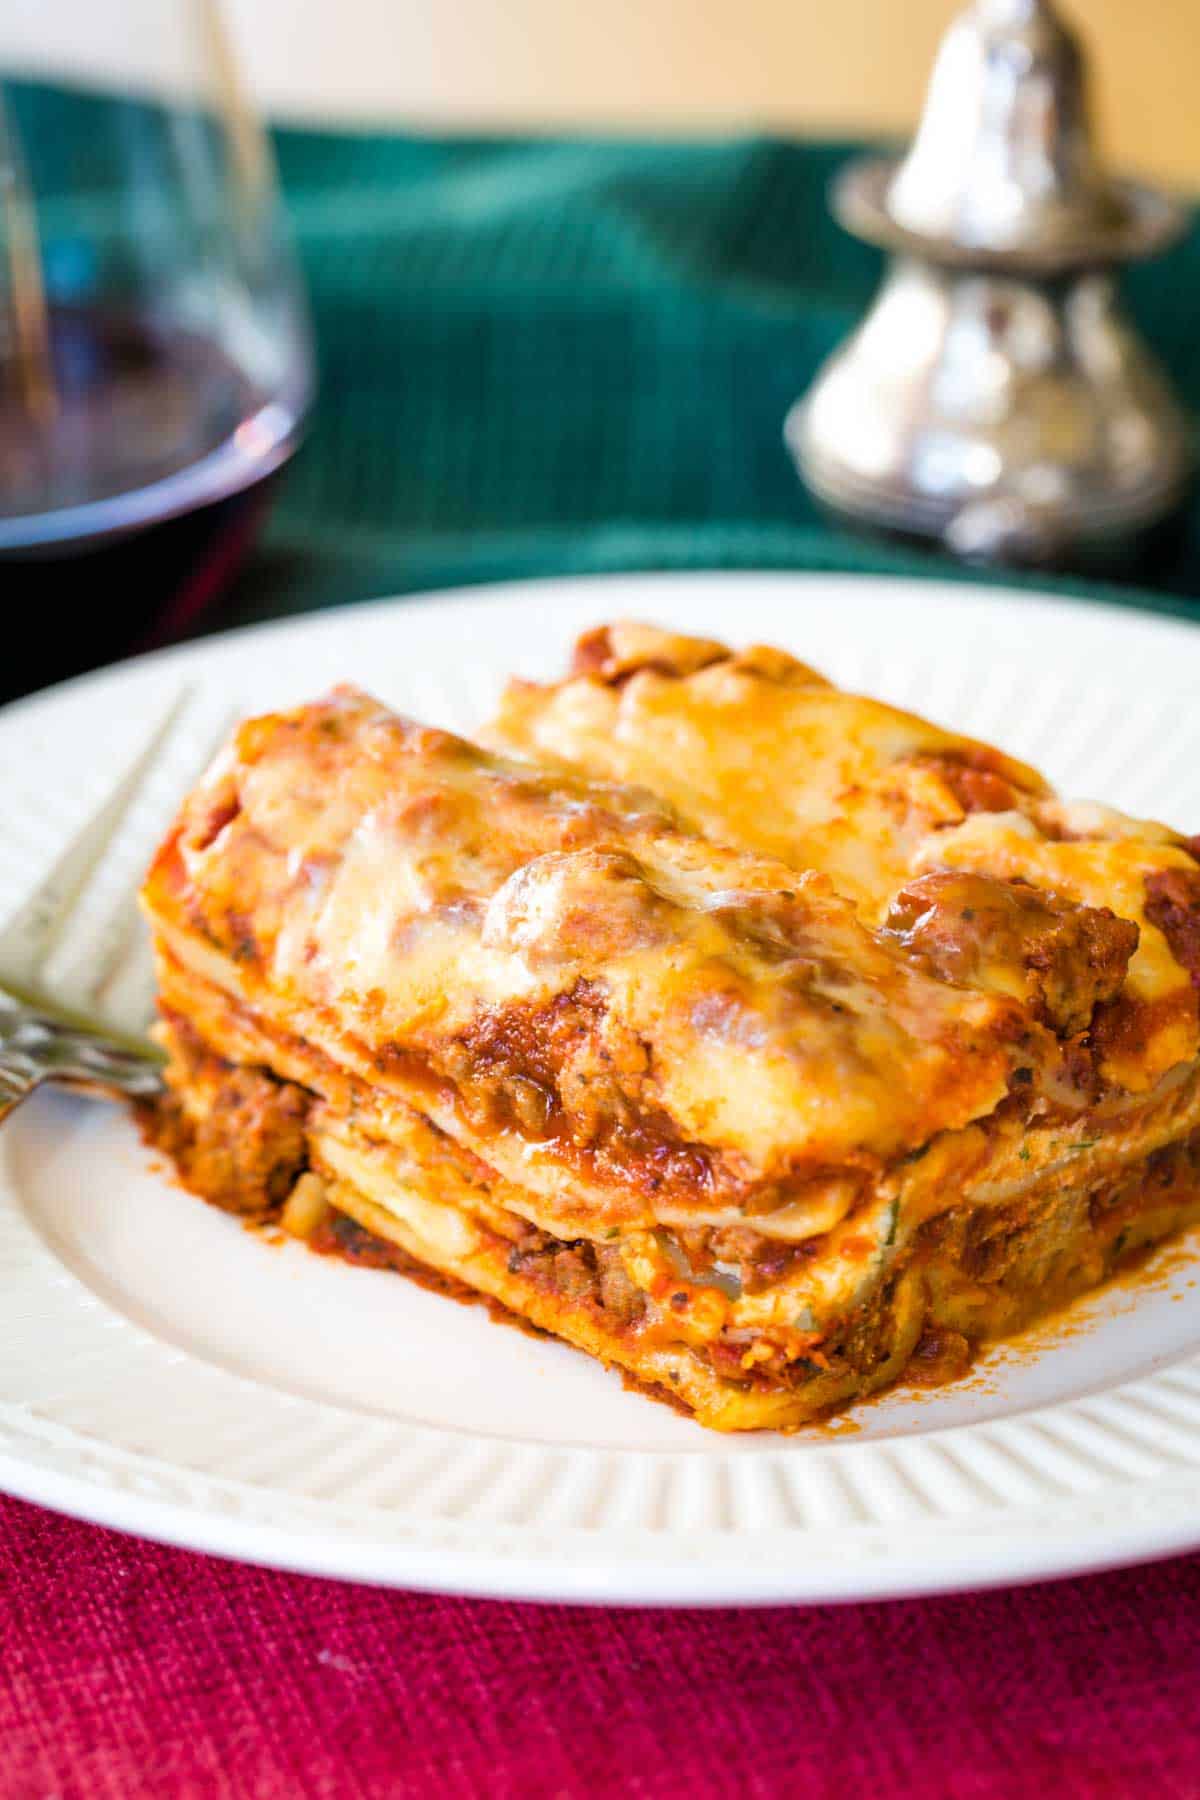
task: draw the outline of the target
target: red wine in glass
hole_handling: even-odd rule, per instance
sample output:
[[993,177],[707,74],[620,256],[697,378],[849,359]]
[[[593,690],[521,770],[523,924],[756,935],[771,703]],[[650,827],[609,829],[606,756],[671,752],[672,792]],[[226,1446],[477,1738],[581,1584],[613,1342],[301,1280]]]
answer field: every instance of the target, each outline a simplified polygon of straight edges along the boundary
[[130,31],[130,0],[92,0],[68,30],[57,8],[19,0],[11,13],[0,7],[0,581],[23,626],[17,648],[0,661],[0,690],[6,694],[122,653],[153,634],[179,628],[232,565],[259,515],[270,479],[296,446],[312,394],[312,355],[306,310],[280,218],[270,150],[241,99],[213,0],[137,0],[138,31]]
[[46,309],[50,376],[42,399],[0,408],[0,551],[70,551],[211,505],[258,483],[280,465],[292,447],[307,400],[304,377],[297,392],[263,389],[218,341],[182,327],[156,326],[116,306],[51,305]]
[[49,343],[53,365],[52,399],[46,407],[0,406],[0,585],[24,616],[19,647],[0,663],[0,700],[193,628],[232,576],[265,513],[273,476],[293,451],[308,404],[307,377],[301,372],[295,390],[265,390],[217,343],[191,331],[153,328],[119,308],[49,308]]

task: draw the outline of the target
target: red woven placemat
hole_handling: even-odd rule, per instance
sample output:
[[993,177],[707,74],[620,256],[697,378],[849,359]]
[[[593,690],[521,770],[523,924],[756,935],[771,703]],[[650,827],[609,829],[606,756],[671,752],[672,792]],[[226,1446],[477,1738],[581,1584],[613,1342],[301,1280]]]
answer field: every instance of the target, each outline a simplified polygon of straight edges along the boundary
[[10,1501],[0,1501],[0,1794],[7,1800],[133,1800],[141,1797],[486,1796],[488,1800],[574,1800],[574,1796],[858,1797],[1156,1796],[1200,1796],[1200,1557],[1027,1590],[840,1608],[719,1612],[607,1611],[437,1599],[251,1569],[127,1539]]

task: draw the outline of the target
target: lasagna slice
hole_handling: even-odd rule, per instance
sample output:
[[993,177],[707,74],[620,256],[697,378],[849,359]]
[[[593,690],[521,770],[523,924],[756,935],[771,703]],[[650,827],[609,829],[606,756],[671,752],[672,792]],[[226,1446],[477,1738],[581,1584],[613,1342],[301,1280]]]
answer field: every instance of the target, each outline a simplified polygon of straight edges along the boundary
[[399,718],[356,690],[245,724],[185,804],[143,890],[158,959],[169,1094],[153,1129],[189,1184],[222,1207],[282,1219],[319,1248],[436,1280],[578,1345],[716,1428],[791,1427],[915,1368],[942,1373],[962,1365],[976,1340],[1008,1330],[1101,1278],[1119,1257],[1200,1213],[1200,1085],[1196,1065],[1200,866],[1172,833],[1090,813],[1091,837],[1029,769],[893,711],[844,696],[775,651],[743,655],[637,628],[617,628],[583,645],[580,672],[560,687],[514,691],[485,749]]

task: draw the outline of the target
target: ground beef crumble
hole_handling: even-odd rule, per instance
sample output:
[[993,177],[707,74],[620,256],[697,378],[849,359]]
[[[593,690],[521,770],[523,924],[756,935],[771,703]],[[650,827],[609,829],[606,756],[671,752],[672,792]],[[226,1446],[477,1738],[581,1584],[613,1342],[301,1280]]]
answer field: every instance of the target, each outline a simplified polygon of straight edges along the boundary
[[178,1099],[170,1093],[142,1115],[150,1142],[174,1160],[184,1184],[223,1210],[249,1216],[267,1214],[282,1204],[307,1163],[306,1122],[311,1096],[297,1085],[279,1081],[259,1068],[226,1067],[209,1106],[200,1118],[185,1112]]
[[1200,991],[1200,869],[1168,868],[1151,873],[1146,879],[1146,917],[1165,934],[1174,957],[1188,972],[1195,987]]

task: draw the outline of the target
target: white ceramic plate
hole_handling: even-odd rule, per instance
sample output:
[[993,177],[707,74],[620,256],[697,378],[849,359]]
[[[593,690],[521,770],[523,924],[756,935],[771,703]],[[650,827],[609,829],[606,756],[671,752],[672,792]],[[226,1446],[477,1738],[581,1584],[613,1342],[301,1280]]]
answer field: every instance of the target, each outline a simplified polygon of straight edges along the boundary
[[[530,1339],[400,1280],[270,1244],[168,1184],[117,1109],[46,1094],[31,1102],[0,1134],[0,1485],[36,1501],[134,1532],[259,1562],[407,1586],[548,1599],[693,1604],[854,1598],[1026,1580],[1156,1556],[1200,1544],[1200,1247],[1169,1253],[1155,1278],[1092,1300],[1065,1329],[991,1357],[971,1381],[919,1399],[898,1394],[861,1410],[854,1430],[723,1439],[622,1388],[617,1378],[566,1347]],[[1037,762],[1066,790],[1200,828],[1200,630],[1159,618],[974,588],[835,578],[722,574],[555,582],[335,611],[150,657],[48,693],[0,713],[0,918],[19,904],[181,694],[185,724],[129,829],[128,858],[142,857],[216,726],[230,713],[306,697],[345,676],[420,717],[467,730],[490,709],[505,673],[556,671],[578,630],[613,616],[637,616],[732,639],[780,642],[843,681],[928,712]],[[57,960],[68,989],[113,896],[101,893]]]

